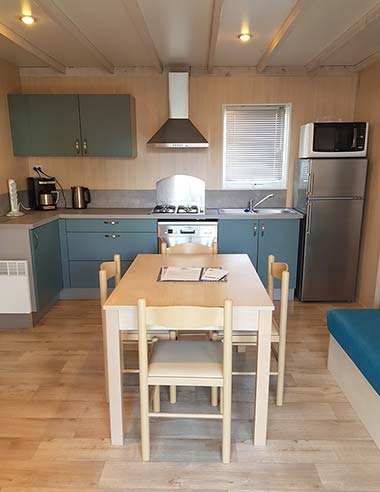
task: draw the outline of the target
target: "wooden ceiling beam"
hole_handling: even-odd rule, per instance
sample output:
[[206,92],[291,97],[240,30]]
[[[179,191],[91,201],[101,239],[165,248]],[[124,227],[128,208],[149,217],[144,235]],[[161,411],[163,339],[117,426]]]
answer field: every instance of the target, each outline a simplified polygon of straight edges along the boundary
[[376,5],[367,12],[346,30],[336,38],[336,39],[309,62],[305,66],[307,71],[313,71],[317,69],[334,53],[341,48],[351,40],[359,33],[366,28],[372,23],[376,21],[380,18],[380,1]]
[[222,12],[223,6],[223,0],[214,0],[213,3],[212,19],[211,20],[210,34],[208,52],[207,69],[210,73],[213,71],[214,59],[216,47],[217,39],[219,31]]
[[46,14],[48,16],[61,27],[74,37],[83,47],[93,54],[103,68],[108,72],[113,73],[115,68],[114,66],[86,36],[80,29],[57,5],[53,0],[33,0]]
[[127,11],[139,37],[149,54],[154,66],[159,72],[163,72],[163,65],[159,56],[155,45],[145,21],[145,20],[138,3],[137,0],[121,0]]
[[357,72],[361,71],[379,61],[380,61],[380,50],[378,50],[357,64],[353,66],[353,70]]
[[7,39],[30,54],[36,57],[44,63],[55,70],[61,73],[65,73],[66,69],[65,65],[55,59],[46,53],[44,52],[24,38],[3,24],[0,24],[0,35]]
[[288,15],[286,19],[274,37],[269,45],[266,49],[263,55],[257,64],[256,68],[258,72],[261,72],[268,66],[270,58],[281,42],[283,42],[290,33],[294,27],[296,22],[300,15],[303,9],[304,5],[309,0],[298,0],[297,2]]

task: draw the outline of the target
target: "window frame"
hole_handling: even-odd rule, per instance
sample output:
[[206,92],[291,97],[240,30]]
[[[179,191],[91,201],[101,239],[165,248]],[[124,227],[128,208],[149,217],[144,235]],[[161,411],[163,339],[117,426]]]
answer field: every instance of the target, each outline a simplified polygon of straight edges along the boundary
[[[223,104],[222,107],[222,190],[250,190],[255,189],[270,190],[274,189],[283,190],[287,189],[289,169],[290,130],[291,124],[292,103],[271,103],[265,104],[262,103],[258,104]],[[248,184],[246,181],[236,182],[233,184],[226,182],[226,113],[228,109],[232,107],[236,108],[243,107],[267,107],[270,106],[285,106],[284,145],[283,171],[282,180],[274,183],[267,182],[253,183]]]

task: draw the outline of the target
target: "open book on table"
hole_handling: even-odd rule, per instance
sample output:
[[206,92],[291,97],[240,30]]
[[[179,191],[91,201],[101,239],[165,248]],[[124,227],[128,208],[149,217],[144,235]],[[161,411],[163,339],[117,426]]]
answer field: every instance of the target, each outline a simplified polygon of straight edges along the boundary
[[167,281],[194,282],[203,281],[212,282],[225,281],[228,273],[229,272],[220,267],[181,267],[170,266],[166,267],[162,267],[160,273],[158,280],[161,281]]

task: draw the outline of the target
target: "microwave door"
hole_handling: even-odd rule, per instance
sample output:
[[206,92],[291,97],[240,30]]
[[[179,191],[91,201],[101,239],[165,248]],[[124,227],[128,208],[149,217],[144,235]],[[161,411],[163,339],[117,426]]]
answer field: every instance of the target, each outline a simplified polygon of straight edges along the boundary
[[313,150],[317,152],[350,152],[359,150],[358,147],[361,143],[361,137],[362,133],[361,128],[358,124],[344,123],[316,123],[314,127],[314,133]]
[[337,133],[336,126],[327,124],[318,125],[320,124],[314,124],[313,152],[334,152],[335,150]]
[[310,159],[308,187],[307,196],[310,198],[347,197],[363,197],[365,193],[366,178],[367,170],[367,159],[350,159]]

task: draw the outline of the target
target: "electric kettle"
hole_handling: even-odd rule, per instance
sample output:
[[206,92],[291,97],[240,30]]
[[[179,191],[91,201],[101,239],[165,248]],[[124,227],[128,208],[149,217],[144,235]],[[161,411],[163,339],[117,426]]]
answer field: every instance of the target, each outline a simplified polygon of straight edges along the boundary
[[72,205],[74,209],[83,209],[87,208],[87,203],[88,205],[91,201],[91,196],[90,191],[88,188],[80,186],[76,186],[71,188],[72,190]]

